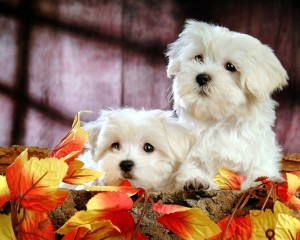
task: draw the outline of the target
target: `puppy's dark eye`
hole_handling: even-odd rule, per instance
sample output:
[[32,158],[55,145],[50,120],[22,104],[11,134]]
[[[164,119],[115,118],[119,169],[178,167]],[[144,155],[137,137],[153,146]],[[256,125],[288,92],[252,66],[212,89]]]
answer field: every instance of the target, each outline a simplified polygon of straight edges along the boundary
[[145,143],[143,148],[145,152],[150,153],[154,151],[154,147],[150,144],[149,143]]
[[197,61],[202,63],[203,62],[203,58],[202,55],[196,55],[194,59]]
[[236,70],[235,66],[231,63],[229,62],[228,61],[225,65],[225,69],[231,72],[235,72]]
[[112,143],[111,148],[114,149],[119,150],[120,148],[120,143],[118,142],[114,142],[116,143]]

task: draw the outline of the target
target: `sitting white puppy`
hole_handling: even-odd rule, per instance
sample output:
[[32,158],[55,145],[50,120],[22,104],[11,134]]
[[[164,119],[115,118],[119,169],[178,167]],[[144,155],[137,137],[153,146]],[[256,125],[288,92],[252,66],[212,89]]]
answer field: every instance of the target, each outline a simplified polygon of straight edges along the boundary
[[224,167],[232,170],[248,178],[242,184],[243,191],[255,185],[254,181],[261,176],[266,176],[275,181],[281,179],[280,168],[281,150],[276,141],[275,135],[272,129],[275,118],[274,109],[277,103],[269,97],[275,90],[279,90],[286,85],[288,77],[286,72],[270,48],[251,36],[231,31],[226,28],[192,20],[188,20],[183,31],[175,42],[169,45],[167,56],[169,61],[167,71],[169,77],[174,76],[173,86],[174,108],[179,116],[180,121],[196,136],[196,144],[191,150],[180,169],[177,178],[177,187],[188,189],[219,189],[211,179],[217,174],[218,168]]
[[172,112],[159,110],[141,110],[139,111],[128,108],[123,109],[102,111],[100,117],[95,121],[87,123],[82,127],[88,131],[90,149],[80,158],[85,161],[85,167],[89,167],[106,172],[104,176],[91,184],[94,185],[117,185],[127,178],[135,187],[139,187],[149,191],[168,190],[174,189],[175,185],[175,172],[186,155],[192,145],[185,128],[178,124],[177,120],[172,117]]

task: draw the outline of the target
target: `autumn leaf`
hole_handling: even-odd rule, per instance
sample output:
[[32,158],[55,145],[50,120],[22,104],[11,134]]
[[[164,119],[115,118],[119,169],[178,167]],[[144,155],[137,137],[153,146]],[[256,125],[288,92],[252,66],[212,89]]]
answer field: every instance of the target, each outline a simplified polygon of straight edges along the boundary
[[19,233],[18,238],[24,240],[41,239],[39,240],[46,239],[55,239],[55,232],[51,220],[48,216],[48,212],[39,212],[35,211],[25,210],[23,215],[22,217],[21,224],[19,228]]
[[225,190],[239,190],[241,189],[241,185],[246,178],[245,176],[241,176],[234,172],[228,169],[224,168],[219,168],[218,170],[220,174],[221,175],[216,175],[213,179],[213,181],[217,184],[220,189]]
[[206,239],[219,233],[220,229],[217,224],[210,220],[206,213],[199,209],[193,208],[189,208],[177,205],[169,205],[158,203],[154,203],[153,210],[164,215],[158,217],[157,221],[176,234],[181,237],[185,239]]
[[100,178],[104,173],[94,170],[87,168],[82,168],[84,165],[85,164],[81,161],[77,159],[73,160],[74,161],[69,162],[69,167],[66,175],[63,179],[63,182],[70,184],[76,185],[80,185],[94,180]]
[[[225,239],[235,240],[239,240],[250,239],[251,233],[251,228],[250,217],[251,216],[247,215],[246,216],[238,217],[234,217],[231,221],[229,226],[225,234]],[[218,222],[218,225],[223,232],[225,230],[229,220],[231,216],[230,215]],[[211,238],[208,239],[210,240],[217,240],[221,239],[222,233],[219,234]]]
[[[50,156],[51,157],[62,158],[66,159],[66,161],[68,164],[76,158],[78,157],[84,146],[88,138],[88,134],[87,133],[84,129],[80,127],[80,114],[83,112],[90,112],[88,111],[82,111],[77,113],[73,122],[72,127],[72,128],[56,147],[51,151]],[[71,154],[75,152],[77,154]]]
[[10,200],[10,192],[6,181],[6,177],[4,176],[0,176],[0,208],[3,207],[3,206],[6,202]]
[[250,216],[252,228],[252,232],[251,239],[265,239],[267,233],[269,237],[271,233],[272,234],[274,235],[274,233],[276,221],[275,217],[273,213],[270,209],[266,209],[266,211],[256,210],[251,210],[250,212]]
[[4,215],[0,214],[0,232],[1,240],[16,240],[16,238],[12,227],[11,216],[10,214],[6,215]]
[[100,221],[86,226],[75,228],[71,231],[65,236],[64,235],[63,240],[93,240],[108,239],[111,235],[115,228],[112,224],[111,221],[107,220],[108,221]]
[[106,210],[113,211],[128,210],[132,208],[133,202],[131,198],[125,193],[119,192],[102,192],[104,193],[99,193],[97,194],[89,200],[87,204],[86,203],[87,210]]
[[112,192],[121,192],[125,193],[130,196],[137,194],[142,197],[144,193],[144,189],[140,188],[134,188],[128,180],[124,180],[119,186],[92,186],[87,189],[87,190],[94,191]]
[[296,239],[297,235],[298,237],[300,233],[300,220],[287,214],[279,214],[276,223],[276,227],[275,232],[276,240],[292,240]]
[[28,160],[27,159],[27,150],[25,150],[6,170],[6,176],[7,184],[11,192],[11,197],[13,197],[15,201],[20,201],[22,206],[28,209],[38,211],[50,211],[63,202],[67,196],[68,190],[57,189],[59,184],[67,171],[68,167],[66,163],[55,158],[38,159],[34,157]]
[[276,186],[276,188],[277,194],[281,201],[288,206],[294,208],[292,209],[296,209],[300,210],[300,201],[295,195],[295,193],[299,190],[300,186],[300,176],[297,175],[297,172],[293,172],[296,174],[290,173],[286,173],[284,177],[286,178],[286,182],[281,183]]

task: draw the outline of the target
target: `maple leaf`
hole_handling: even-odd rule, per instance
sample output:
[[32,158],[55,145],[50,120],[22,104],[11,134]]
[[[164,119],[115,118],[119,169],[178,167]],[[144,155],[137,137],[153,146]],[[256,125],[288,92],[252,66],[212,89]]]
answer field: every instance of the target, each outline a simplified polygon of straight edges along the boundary
[[82,111],[77,113],[74,119],[72,126],[72,128],[56,147],[51,151],[50,156],[50,157],[63,158],[65,159],[68,164],[76,158],[78,157],[84,146],[88,138],[88,134],[87,133],[84,129],[80,127],[80,114],[83,112],[90,112],[88,111]]
[[[250,239],[251,233],[251,228],[250,217],[251,216],[248,215],[241,217],[234,217],[231,221],[229,226],[225,234],[225,239],[235,240],[239,240]],[[218,222],[218,225],[222,231],[224,231],[231,216],[230,215]],[[221,239],[222,233],[219,234],[213,237],[209,238],[209,240],[217,240]]]
[[69,190],[63,190],[57,189],[59,184],[66,173],[68,168],[67,164],[55,158],[38,159],[34,157],[27,160],[28,155],[27,150],[24,150],[6,170],[6,178],[7,184],[11,193],[11,197],[16,201],[20,201],[22,206],[31,210],[42,211],[50,211],[63,202],[67,196]]
[[55,235],[54,228],[50,219],[47,212],[39,212],[35,211],[25,210],[23,216],[22,216],[18,218],[22,218],[19,230],[18,238],[24,240],[41,239],[55,239]]
[[241,176],[236,173],[235,172],[225,168],[219,168],[218,170],[220,174],[221,175],[216,175],[213,179],[213,181],[217,184],[220,189],[225,190],[239,190],[241,189],[241,185],[246,178],[245,176]]
[[87,204],[86,203],[87,210],[106,210],[113,211],[128,210],[132,208],[133,202],[131,198],[125,193],[119,192],[102,192],[104,193],[99,193],[97,194],[89,200]]
[[294,209],[296,209],[300,210],[300,201],[295,195],[295,193],[299,190],[300,186],[300,176],[298,176],[298,172],[290,172],[292,173],[287,173],[283,176],[286,180],[286,182],[281,183],[276,186],[277,194],[281,201],[288,206]]
[[112,233],[115,229],[115,228],[109,220],[105,220],[107,221],[100,221],[93,224],[88,225],[76,228],[75,228],[62,238],[64,239],[62,240],[93,240],[108,239]]
[[119,186],[92,186],[87,189],[87,190],[94,191],[114,192],[122,192],[127,194],[130,196],[134,196],[132,195],[138,194],[139,196],[143,196],[144,192],[145,192],[144,189],[140,188],[134,188],[128,180],[125,180],[121,182]]
[[87,168],[82,168],[84,165],[85,164],[81,161],[77,159],[76,159],[68,163],[69,167],[66,175],[63,179],[63,182],[70,184],[77,185],[83,184],[94,180],[100,178],[104,173],[94,170]]
[[0,208],[3,207],[3,206],[6,202],[10,200],[10,192],[6,181],[6,177],[4,176],[0,176]]
[[251,210],[250,212],[250,216],[252,228],[252,234],[251,239],[264,239],[266,238],[266,234],[268,234],[268,236],[271,236],[275,234],[274,230],[275,230],[276,219],[273,213],[270,209],[266,209],[266,211],[255,210]]
[[1,240],[16,240],[16,239],[12,226],[11,217],[10,213],[9,215],[1,215],[0,213],[0,232]]
[[193,208],[189,208],[177,205],[169,205],[158,203],[154,203],[153,210],[164,215],[158,217],[157,221],[176,234],[181,237],[185,239],[204,239],[213,236],[217,234],[221,231],[217,224],[210,220],[206,213],[199,209]]
[[283,240],[290,239],[295,239],[300,231],[300,221],[294,216],[293,211],[286,206],[282,202],[276,201],[274,205],[274,214],[270,209],[266,209],[266,211],[252,210],[250,212],[250,216],[252,228],[252,234],[251,239],[257,239],[274,238]]
[[300,220],[287,214],[278,214],[278,217],[276,223],[276,227],[275,232],[276,240],[293,240],[299,237],[300,233]]

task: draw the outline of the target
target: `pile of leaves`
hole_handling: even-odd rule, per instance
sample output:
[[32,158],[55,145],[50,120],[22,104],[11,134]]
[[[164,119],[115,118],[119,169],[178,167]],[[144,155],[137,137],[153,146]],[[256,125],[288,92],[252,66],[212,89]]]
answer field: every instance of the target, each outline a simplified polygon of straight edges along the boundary
[[[146,205],[151,202],[154,211],[158,214],[157,221],[174,233],[184,239],[291,239],[300,240],[300,200],[295,195],[300,189],[300,171],[284,174],[286,181],[278,184],[271,182],[265,177],[257,178],[258,186],[243,193],[231,215],[216,223],[211,220],[205,212],[199,209],[170,204],[154,203],[149,198],[143,189],[132,187],[128,181],[124,181],[120,186],[102,186],[92,187],[91,190],[99,192],[86,203],[86,210],[77,212],[61,227],[56,232],[47,213],[60,205],[66,200],[69,190],[58,188],[61,182],[76,185],[84,184],[100,177],[104,174],[94,170],[83,168],[84,163],[77,159],[87,140],[87,134],[80,126],[80,111],[75,117],[71,130],[51,152],[48,158],[40,159],[34,157],[28,158],[27,150],[23,151],[7,169],[5,176],[0,176],[0,230],[1,240],[28,239],[55,239],[56,236],[61,235],[63,240],[122,239],[149,239],[140,232],[139,228],[146,210]],[[221,189],[239,190],[241,185],[245,178],[227,169],[221,168],[214,180]],[[250,198],[255,198],[260,200],[262,204],[261,210],[252,210],[246,216],[238,216],[238,212],[243,208]],[[135,221],[130,211],[134,205],[143,200],[145,208],[139,219]],[[256,195],[259,190],[266,192],[266,198]],[[7,205],[10,209],[9,214],[2,211]]]

